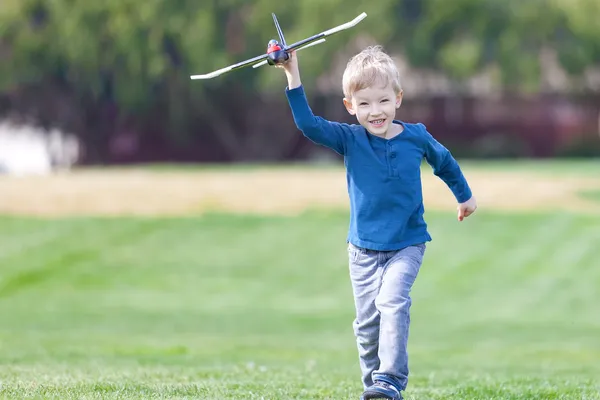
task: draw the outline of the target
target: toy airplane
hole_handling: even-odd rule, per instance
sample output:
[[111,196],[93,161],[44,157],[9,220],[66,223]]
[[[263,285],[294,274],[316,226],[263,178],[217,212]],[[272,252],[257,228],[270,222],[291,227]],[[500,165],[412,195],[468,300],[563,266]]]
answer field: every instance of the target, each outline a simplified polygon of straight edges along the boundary
[[204,75],[192,75],[190,79],[211,79],[227,72],[252,65],[253,69],[267,64],[272,65],[281,64],[288,60],[290,51],[295,50],[299,50],[325,42],[325,37],[355,26],[368,15],[364,12],[351,21],[297,42],[290,45],[286,44],[283,34],[277,19],[274,13],[272,15],[278,34],[280,41],[274,40],[270,40],[268,44],[267,53],[229,66]]

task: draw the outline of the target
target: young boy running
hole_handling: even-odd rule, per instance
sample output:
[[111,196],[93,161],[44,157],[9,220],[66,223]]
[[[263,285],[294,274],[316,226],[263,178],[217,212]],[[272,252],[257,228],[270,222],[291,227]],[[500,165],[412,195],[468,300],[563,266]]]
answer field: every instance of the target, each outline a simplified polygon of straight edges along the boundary
[[353,325],[357,343],[364,390],[361,399],[402,399],[400,392],[406,389],[409,371],[408,366],[407,344],[409,331],[411,298],[409,294],[419,271],[425,251],[425,243],[431,240],[423,217],[424,211],[420,173],[423,158],[431,165],[435,174],[447,184],[458,202],[458,221],[471,215],[477,207],[476,201],[458,164],[449,151],[431,136],[422,123],[412,124],[395,119],[396,111],[400,107],[403,93],[400,83],[399,74],[393,61],[379,46],[371,46],[351,58],[343,75],[343,103],[350,114],[356,116],[358,124],[348,124],[329,121],[314,115],[307,101],[300,77],[296,53],[292,52],[288,61],[280,67],[285,70],[288,82],[286,93],[296,126],[314,143],[328,147],[344,157],[350,205],[350,219],[348,237],[349,268],[355,304],[356,316]]

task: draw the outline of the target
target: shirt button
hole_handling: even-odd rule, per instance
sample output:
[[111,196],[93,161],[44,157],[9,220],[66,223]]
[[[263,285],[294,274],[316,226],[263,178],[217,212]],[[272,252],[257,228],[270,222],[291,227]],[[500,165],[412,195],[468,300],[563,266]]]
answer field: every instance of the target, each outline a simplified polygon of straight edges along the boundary
[[392,152],[391,155],[392,158],[395,158],[396,157],[396,153]]

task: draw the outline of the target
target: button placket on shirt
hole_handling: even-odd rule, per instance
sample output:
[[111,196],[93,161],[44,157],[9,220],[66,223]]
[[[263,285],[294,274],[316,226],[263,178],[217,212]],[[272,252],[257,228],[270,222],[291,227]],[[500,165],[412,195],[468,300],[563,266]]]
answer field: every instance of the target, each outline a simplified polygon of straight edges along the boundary
[[387,142],[386,149],[387,159],[388,165],[388,169],[390,172],[390,176],[394,178],[398,178],[399,176],[398,170],[397,167],[398,162],[397,161],[397,153],[394,149],[393,145],[391,142]]

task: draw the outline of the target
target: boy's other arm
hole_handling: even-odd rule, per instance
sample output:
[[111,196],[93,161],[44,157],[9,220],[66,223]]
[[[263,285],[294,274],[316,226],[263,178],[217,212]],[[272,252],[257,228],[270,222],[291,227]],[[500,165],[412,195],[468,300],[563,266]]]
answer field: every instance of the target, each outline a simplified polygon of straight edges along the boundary
[[346,139],[351,133],[346,125],[329,121],[323,118],[314,115],[308,103],[301,80],[298,65],[296,53],[293,51],[289,53],[290,57],[286,63],[279,67],[285,70],[288,83],[286,90],[286,95],[291,108],[295,124],[300,131],[309,139],[315,143],[328,147],[341,155],[346,154]]
[[425,126],[421,124],[424,131],[426,140],[425,157],[427,161],[433,169],[434,174],[444,181],[454,195],[459,205],[458,209],[459,213],[458,218],[460,220],[474,212],[477,206],[471,190],[466,179],[463,174],[460,167],[448,149],[440,143],[426,130]]

